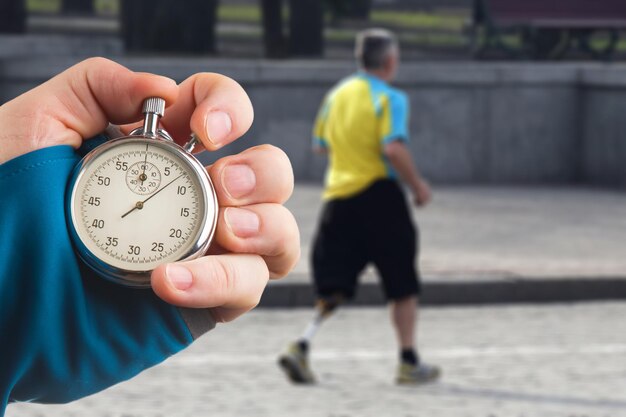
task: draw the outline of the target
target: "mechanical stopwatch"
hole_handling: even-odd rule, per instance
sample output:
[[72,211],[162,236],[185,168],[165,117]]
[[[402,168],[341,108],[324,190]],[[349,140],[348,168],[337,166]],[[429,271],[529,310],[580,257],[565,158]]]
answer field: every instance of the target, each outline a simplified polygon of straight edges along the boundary
[[135,287],[149,287],[151,271],[160,264],[197,258],[207,252],[216,228],[218,205],[214,188],[206,169],[191,153],[197,142],[195,135],[182,147],[176,144],[168,133],[159,127],[159,120],[164,115],[165,101],[157,96],[144,101],[143,108],[144,118],[143,127],[134,130],[127,136],[111,140],[93,149],[78,163],[70,182],[67,198],[68,225],[77,252],[87,265],[105,278],[124,285]]

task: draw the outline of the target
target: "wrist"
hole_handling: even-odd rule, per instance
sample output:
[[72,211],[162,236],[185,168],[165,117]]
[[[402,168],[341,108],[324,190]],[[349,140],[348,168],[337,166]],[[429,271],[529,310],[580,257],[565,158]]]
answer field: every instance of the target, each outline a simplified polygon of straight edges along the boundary
[[420,178],[416,178],[410,183],[410,187],[412,191],[414,194],[418,194],[421,190],[423,187],[423,182]]

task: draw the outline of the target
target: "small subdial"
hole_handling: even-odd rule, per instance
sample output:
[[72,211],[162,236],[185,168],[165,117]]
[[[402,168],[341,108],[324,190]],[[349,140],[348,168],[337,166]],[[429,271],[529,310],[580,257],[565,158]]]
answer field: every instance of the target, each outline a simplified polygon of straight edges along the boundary
[[153,164],[149,162],[138,162],[130,166],[126,174],[126,183],[130,190],[139,195],[147,195],[153,193],[159,188],[161,181],[161,174],[158,168]]

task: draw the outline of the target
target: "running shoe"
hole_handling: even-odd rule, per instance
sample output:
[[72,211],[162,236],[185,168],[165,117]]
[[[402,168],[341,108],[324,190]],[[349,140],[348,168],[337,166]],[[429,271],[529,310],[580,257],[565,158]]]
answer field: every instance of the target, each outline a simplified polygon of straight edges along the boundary
[[308,364],[308,355],[297,342],[293,342],[288,347],[285,353],[280,356],[278,360],[278,364],[292,383],[299,384],[311,384],[315,383],[315,378]]
[[418,365],[414,365],[406,363],[401,363],[398,367],[396,379],[396,383],[409,385],[416,384],[422,384],[435,381],[441,376],[441,369],[436,366],[423,363]]

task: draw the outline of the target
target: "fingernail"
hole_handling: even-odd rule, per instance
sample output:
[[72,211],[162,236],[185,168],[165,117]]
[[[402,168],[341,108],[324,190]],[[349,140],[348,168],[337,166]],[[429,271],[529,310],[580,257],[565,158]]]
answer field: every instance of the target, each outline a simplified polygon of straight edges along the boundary
[[229,165],[224,168],[222,179],[224,188],[232,198],[240,198],[252,192],[256,185],[256,178],[253,170],[248,165]]
[[192,286],[193,278],[191,272],[186,268],[182,266],[175,264],[169,264],[166,268],[166,274],[167,278],[174,287],[179,290],[186,290]]
[[218,145],[222,144],[230,133],[232,128],[232,122],[229,115],[222,111],[213,111],[208,113],[205,120],[205,127],[208,138],[213,144]]
[[255,236],[258,232],[260,227],[260,221],[257,214],[249,210],[229,207],[225,211],[225,219],[228,225],[235,235],[239,237],[244,238]]

